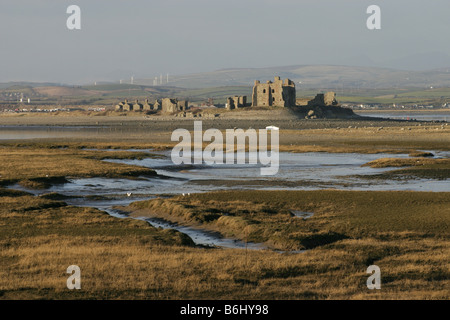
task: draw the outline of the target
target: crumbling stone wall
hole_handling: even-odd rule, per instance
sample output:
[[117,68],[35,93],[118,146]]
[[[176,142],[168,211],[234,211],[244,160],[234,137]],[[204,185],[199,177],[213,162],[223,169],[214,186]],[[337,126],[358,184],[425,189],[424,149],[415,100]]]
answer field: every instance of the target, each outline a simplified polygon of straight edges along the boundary
[[334,92],[326,92],[324,96],[324,101],[325,105],[329,106],[333,105],[337,105],[339,104],[337,100],[336,99],[336,93]]
[[295,86],[294,82],[289,79],[285,79],[283,82],[278,76],[274,78],[274,82],[268,81],[264,84],[257,79],[253,88],[252,99],[252,106],[265,106],[288,107],[294,107],[296,104],[296,93]]
[[[149,111],[153,110],[157,111],[162,109],[162,105],[160,101],[156,100],[154,104],[150,103],[148,99],[146,99],[144,103],[139,103],[139,101],[135,100],[134,104],[128,102],[127,98],[124,102],[122,102],[118,103],[115,107],[115,111]],[[180,102],[179,105],[185,106],[188,103]]]
[[123,111],[123,102],[121,102],[115,106],[115,111]]
[[186,100],[179,100],[181,101],[177,101],[177,107],[179,111],[184,111],[188,109],[188,101]]
[[307,105],[310,106],[339,106],[339,104],[337,100],[336,99],[336,93],[334,92],[328,92],[324,94],[317,94],[315,98],[309,101]]
[[143,109],[143,105],[141,103],[140,104],[138,100],[136,100],[133,106],[133,111],[142,111]]
[[115,110],[118,111],[129,111],[133,110],[133,106],[130,104],[129,104],[127,99],[123,102],[121,102],[115,106]]
[[178,101],[177,99],[165,98],[162,101],[162,111],[166,113],[174,113],[178,111],[182,111],[187,110],[188,105],[188,101],[182,100],[184,101]]
[[149,103],[148,99],[146,99],[143,105],[143,111],[149,111],[153,110],[153,106],[154,106],[153,104]]
[[122,104],[122,107],[123,111],[132,111],[133,109],[133,105],[129,103],[128,104],[128,100],[124,100],[126,101]]
[[153,106],[153,110],[162,110],[162,102],[158,100],[156,100],[154,105]]
[[229,110],[246,107],[247,105],[247,96],[233,96],[235,97],[231,97],[227,98],[226,107]]

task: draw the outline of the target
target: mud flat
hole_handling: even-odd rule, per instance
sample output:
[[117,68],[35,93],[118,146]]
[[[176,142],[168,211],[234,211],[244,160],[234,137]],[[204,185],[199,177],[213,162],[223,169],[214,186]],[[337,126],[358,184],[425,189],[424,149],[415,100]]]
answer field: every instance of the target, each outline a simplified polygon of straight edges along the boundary
[[[425,150],[450,150],[450,127],[445,123],[406,121],[398,121],[368,118],[348,119],[319,119],[311,120],[291,118],[283,120],[273,118],[269,120],[247,119],[223,119],[207,120],[199,118],[202,122],[203,129],[212,128],[223,130],[236,128],[249,129],[247,128],[262,129],[271,124],[280,127],[280,150],[291,152],[351,152],[374,153],[380,152],[403,153]],[[176,144],[170,140],[173,130],[181,128],[193,130],[195,119],[160,118],[148,119],[141,115],[113,116],[96,116],[76,115],[72,117],[59,115],[18,115],[0,116],[0,145],[17,144],[17,141],[30,141],[34,144],[39,143],[44,147],[113,148],[159,148],[168,149]]]
[[0,126],[70,126],[109,127],[113,126],[124,127],[130,126],[150,128],[156,131],[171,131],[179,127],[190,127],[194,120],[202,120],[205,126],[221,129],[234,128],[247,128],[251,125],[255,128],[264,128],[268,125],[276,125],[284,129],[301,129],[344,128],[352,125],[360,127],[367,126],[400,126],[408,124],[413,125],[418,124],[418,121],[409,121],[367,117],[354,115],[342,117],[335,117],[320,119],[304,119],[303,113],[298,114],[290,110],[283,109],[263,110],[256,110],[250,108],[240,110],[236,112],[222,112],[219,117],[213,119],[203,118],[182,118],[169,115],[149,116],[139,113],[124,113],[120,114],[113,112],[106,114],[73,114],[69,113],[63,114],[0,114]]

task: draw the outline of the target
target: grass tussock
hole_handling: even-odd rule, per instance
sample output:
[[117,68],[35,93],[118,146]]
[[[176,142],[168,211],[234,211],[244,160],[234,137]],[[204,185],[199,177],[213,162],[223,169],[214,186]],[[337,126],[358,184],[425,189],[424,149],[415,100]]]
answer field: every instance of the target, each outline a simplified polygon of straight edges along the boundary
[[408,155],[411,157],[434,157],[434,154],[430,152],[412,152]]
[[443,180],[450,179],[450,159],[447,158],[443,159],[421,158],[382,158],[364,164],[363,166],[369,166],[374,168],[401,167],[406,167],[404,168],[390,171],[375,175],[361,177],[367,179],[432,179]]
[[436,159],[422,158],[417,157],[413,158],[383,158],[371,161],[362,166],[369,166],[373,168],[399,167],[421,166],[432,165],[444,165],[450,168],[450,159]]

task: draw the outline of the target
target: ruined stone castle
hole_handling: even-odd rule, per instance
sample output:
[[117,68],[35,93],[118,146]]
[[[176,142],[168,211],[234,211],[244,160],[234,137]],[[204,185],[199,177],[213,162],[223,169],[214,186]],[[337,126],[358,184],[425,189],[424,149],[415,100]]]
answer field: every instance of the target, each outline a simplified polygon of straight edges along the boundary
[[[267,81],[266,83],[262,83],[258,80],[256,80],[253,88],[251,107],[265,107],[269,106],[278,107],[294,107],[298,106],[315,107],[336,106],[340,106],[339,102],[336,99],[336,94],[333,92],[321,93],[317,94],[315,98],[311,99],[305,98],[296,99],[296,94],[295,83],[289,79],[281,80],[280,77],[276,76],[273,81]],[[237,96],[227,98],[226,108],[230,110],[250,106],[246,101],[247,96]]]
[[229,110],[235,109],[242,108],[247,106],[247,96],[233,96],[235,97],[231,97],[227,98],[227,102],[226,103],[225,108]]
[[178,111],[183,111],[187,110],[188,106],[188,101],[182,100],[184,101],[178,101],[177,99],[165,98],[162,101],[162,111],[166,113],[174,113]]
[[163,101],[156,100],[154,104],[149,103],[147,98],[142,105],[137,99],[134,104],[127,101],[121,102],[115,106],[115,111],[157,111],[161,110],[165,113],[174,113],[179,111],[183,111],[187,110],[188,105],[188,101],[178,101],[177,99],[165,98],[161,100]]
[[[269,81],[262,83],[258,80],[255,81],[252,93],[252,99],[251,103],[247,103],[247,96],[236,96],[227,98],[225,108],[229,110],[237,109],[251,106],[254,107],[307,107],[309,108],[318,107],[341,106],[336,99],[336,94],[333,92],[321,93],[317,94],[315,98],[311,99],[305,98],[296,98],[296,91],[295,84],[292,80],[288,79],[281,80],[279,76],[276,76],[273,82]],[[134,103],[129,103],[127,99],[116,106],[116,111],[162,111],[162,113],[175,114],[179,112],[185,112],[188,108],[188,101],[169,98],[165,98],[161,100],[156,100],[154,104],[149,103],[147,98],[142,105],[137,99]]]
[[278,76],[274,78],[274,82],[268,81],[265,83],[261,83],[257,79],[253,88],[252,99],[252,106],[265,106],[288,107],[296,107],[296,91],[294,82],[289,79],[281,80]]

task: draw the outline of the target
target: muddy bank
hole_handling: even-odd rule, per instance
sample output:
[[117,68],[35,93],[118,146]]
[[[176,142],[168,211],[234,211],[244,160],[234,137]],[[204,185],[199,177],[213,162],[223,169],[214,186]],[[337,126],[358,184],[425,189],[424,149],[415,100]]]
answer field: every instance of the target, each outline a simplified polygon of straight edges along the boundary
[[351,118],[339,119],[303,119],[291,116],[280,117],[274,116],[266,116],[262,118],[257,115],[261,112],[253,112],[243,113],[238,117],[207,119],[198,118],[190,119],[186,119],[174,117],[158,117],[146,118],[145,116],[132,114],[125,116],[85,116],[61,117],[48,115],[30,116],[26,115],[22,116],[0,116],[0,126],[6,127],[23,126],[33,127],[38,130],[40,127],[46,130],[52,127],[70,128],[74,129],[82,127],[86,127],[101,131],[128,130],[132,129],[135,131],[143,130],[162,131],[172,131],[179,128],[193,129],[193,123],[195,120],[202,121],[204,128],[208,128],[227,129],[236,127],[245,129],[249,127],[258,128],[264,128],[270,125],[275,125],[284,129],[305,129],[342,128],[350,126],[376,126],[395,127],[408,125],[429,124],[436,124],[432,121],[428,122],[408,121],[359,116]]

